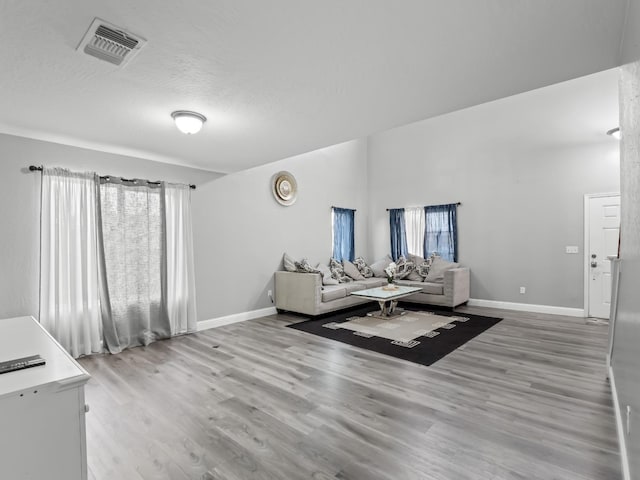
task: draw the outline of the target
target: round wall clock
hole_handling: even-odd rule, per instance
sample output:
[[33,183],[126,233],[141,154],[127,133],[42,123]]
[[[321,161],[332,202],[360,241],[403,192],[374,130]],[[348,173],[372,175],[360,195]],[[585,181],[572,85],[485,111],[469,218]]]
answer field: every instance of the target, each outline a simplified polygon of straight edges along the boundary
[[297,194],[297,183],[294,177],[290,172],[282,171],[275,174],[272,179],[272,190],[275,198],[281,205],[288,206],[296,202]]

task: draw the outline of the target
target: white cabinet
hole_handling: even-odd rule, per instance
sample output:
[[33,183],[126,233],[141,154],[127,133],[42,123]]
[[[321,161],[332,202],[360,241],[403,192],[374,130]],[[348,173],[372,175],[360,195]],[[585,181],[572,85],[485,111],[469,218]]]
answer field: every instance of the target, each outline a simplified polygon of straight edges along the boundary
[[45,330],[32,316],[0,320],[0,362],[38,354],[46,360],[46,365],[7,373],[0,375],[0,478],[15,480],[39,479],[56,480],[86,480],[87,473],[84,387],[90,376]]

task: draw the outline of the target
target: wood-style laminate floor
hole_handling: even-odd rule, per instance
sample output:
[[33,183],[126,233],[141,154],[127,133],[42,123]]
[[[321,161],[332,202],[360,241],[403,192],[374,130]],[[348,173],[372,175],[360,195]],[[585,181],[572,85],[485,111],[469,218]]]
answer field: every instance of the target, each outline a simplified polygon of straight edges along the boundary
[[89,478],[96,480],[206,479],[251,480],[255,479],[450,480],[475,479],[616,480],[622,478],[610,389],[604,369],[607,326],[587,325],[583,319],[465,307],[459,310],[506,318],[429,368],[283,327],[301,317],[276,315],[160,342],[114,355],[85,357],[80,361],[93,377],[85,390],[91,410],[87,417]]

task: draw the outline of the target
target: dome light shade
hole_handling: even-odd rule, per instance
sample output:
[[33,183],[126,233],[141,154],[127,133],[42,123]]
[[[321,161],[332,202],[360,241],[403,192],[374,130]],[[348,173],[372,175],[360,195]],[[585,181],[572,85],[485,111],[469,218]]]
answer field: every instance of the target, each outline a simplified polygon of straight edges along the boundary
[[174,111],[171,115],[175,122],[177,128],[182,132],[186,134],[194,134],[200,131],[203,125],[206,120],[205,116],[196,112],[188,111],[184,111]]

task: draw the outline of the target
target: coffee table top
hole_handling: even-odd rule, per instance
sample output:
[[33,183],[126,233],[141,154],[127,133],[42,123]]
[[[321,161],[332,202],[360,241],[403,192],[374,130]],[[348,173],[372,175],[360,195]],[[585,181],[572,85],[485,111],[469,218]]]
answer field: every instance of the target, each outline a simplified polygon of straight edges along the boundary
[[394,300],[400,298],[402,298],[422,290],[420,287],[402,286],[399,285],[397,289],[391,290],[385,290],[384,287],[379,287],[367,289],[352,292],[349,294],[356,296],[368,298],[375,300]]

